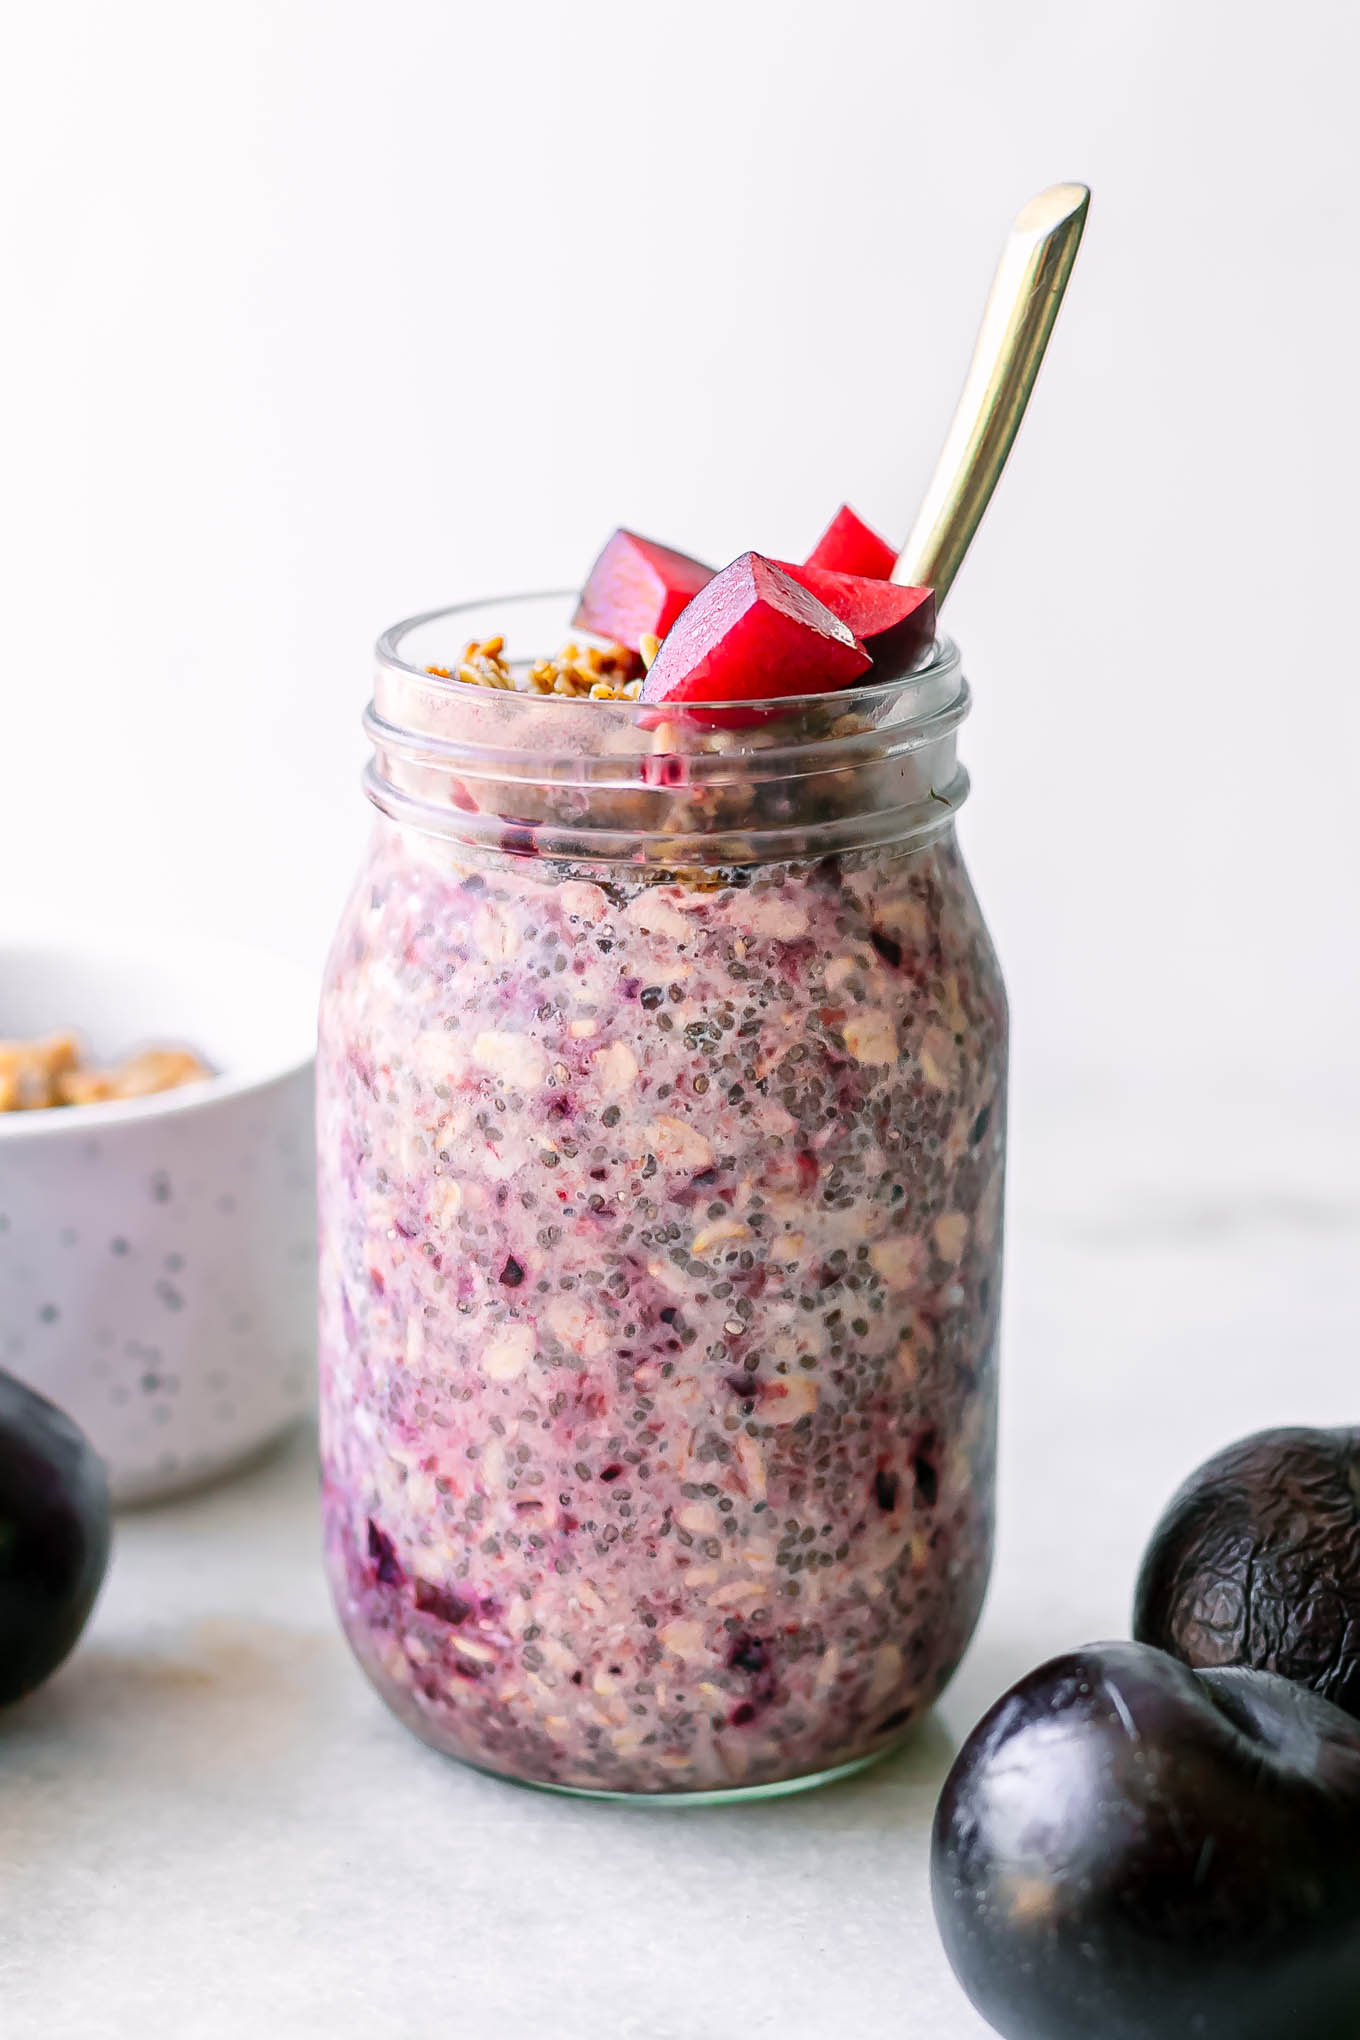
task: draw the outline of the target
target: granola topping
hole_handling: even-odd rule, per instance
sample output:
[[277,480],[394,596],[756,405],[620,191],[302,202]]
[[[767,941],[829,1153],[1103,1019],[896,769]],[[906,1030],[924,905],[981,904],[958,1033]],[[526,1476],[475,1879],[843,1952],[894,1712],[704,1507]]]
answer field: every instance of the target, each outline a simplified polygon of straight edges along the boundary
[[504,637],[496,634],[485,640],[470,640],[456,669],[431,665],[425,669],[434,677],[460,680],[467,684],[504,691],[603,700],[637,700],[642,688],[638,657],[622,645],[594,646],[568,642],[556,656],[533,661],[518,671],[506,657]]

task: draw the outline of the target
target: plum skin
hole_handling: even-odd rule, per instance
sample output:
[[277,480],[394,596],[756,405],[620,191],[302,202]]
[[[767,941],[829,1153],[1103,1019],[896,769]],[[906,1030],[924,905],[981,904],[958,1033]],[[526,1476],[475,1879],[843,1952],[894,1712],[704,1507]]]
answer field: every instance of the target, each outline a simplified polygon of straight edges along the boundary
[[931,1876],[936,1917],[954,1972],[978,2011],[1007,2040],[1356,2040],[1360,2028],[1360,1728],[1331,1703],[1273,1674],[1236,1670],[1196,1672],[1147,1645],[1105,1642],[1054,1660],[1024,1678],[995,1705],[964,1744],[942,1792],[933,1834]]
[[0,1706],[19,1700],[43,1682],[71,1652],[85,1625],[106,1572],[110,1540],[110,1501],[105,1467],[79,1428],[50,1402],[6,1373],[0,1372]]
[[1202,1464],[1173,1496],[1149,1540],[1135,1591],[1133,1635],[1197,1667],[1246,1666],[1280,1673],[1310,1688],[1360,1718],[1360,1430],[1294,1428],[1267,1430],[1237,1442]]

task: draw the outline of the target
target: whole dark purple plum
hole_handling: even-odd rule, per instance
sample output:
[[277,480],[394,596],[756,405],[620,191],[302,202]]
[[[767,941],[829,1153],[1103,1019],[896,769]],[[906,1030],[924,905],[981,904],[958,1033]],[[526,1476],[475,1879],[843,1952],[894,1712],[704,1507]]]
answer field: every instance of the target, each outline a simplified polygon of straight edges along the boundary
[[954,1972],[979,2011],[1006,2040],[1355,2040],[1360,2033],[1360,1726],[1330,1703],[1275,1675],[1239,1670],[1195,1672],[1160,1651],[1134,1643],[1099,1643],[1049,1662],[1023,1679],[995,1705],[964,1744],[942,1792],[932,1841],[932,1889],[937,1919]]
[[64,1660],[81,1634],[105,1575],[110,1539],[110,1502],[104,1465],[77,1426],[51,1403],[7,1374],[0,1372],[0,1705],[15,1701],[38,1686]]
[[1244,1666],[1293,1678],[1360,1718],[1360,1430],[1291,1428],[1265,1431],[1228,1447],[1199,1468],[1175,1494],[1152,1534],[1136,1584],[1133,1634],[1198,1668]]

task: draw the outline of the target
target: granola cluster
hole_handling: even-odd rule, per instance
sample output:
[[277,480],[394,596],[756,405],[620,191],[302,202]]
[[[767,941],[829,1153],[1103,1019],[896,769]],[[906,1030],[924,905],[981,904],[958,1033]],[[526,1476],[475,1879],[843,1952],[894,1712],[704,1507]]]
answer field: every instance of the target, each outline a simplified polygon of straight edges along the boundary
[[0,1113],[134,1099],[202,1080],[213,1074],[197,1055],[183,1048],[150,1047],[137,1052],[112,1069],[104,1069],[85,1062],[79,1038],[72,1032],[62,1032],[31,1041],[0,1041]]
[[456,669],[430,665],[426,670],[433,676],[445,679],[457,678],[468,684],[499,690],[602,700],[637,699],[642,686],[637,655],[618,644],[601,647],[567,643],[556,656],[534,662],[521,677],[506,659],[504,636],[497,635],[485,640],[470,640]]

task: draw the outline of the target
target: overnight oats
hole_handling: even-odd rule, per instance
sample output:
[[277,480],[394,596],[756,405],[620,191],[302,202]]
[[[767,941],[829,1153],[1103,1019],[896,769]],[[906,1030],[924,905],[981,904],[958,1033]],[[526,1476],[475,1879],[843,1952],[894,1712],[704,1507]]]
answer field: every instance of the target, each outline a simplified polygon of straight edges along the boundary
[[897,644],[883,651],[825,604],[828,582],[875,578],[836,564],[786,569],[749,555],[719,576],[652,547],[577,613],[577,639],[554,659],[571,607],[547,597],[419,619],[381,644],[369,786],[382,817],[331,954],[319,1052],[324,1496],[329,1577],[351,1646],[393,1710],[437,1749],[524,1782],[613,1794],[725,1794],[805,1783],[877,1755],[932,1703],[957,1664],[977,1619],[990,1561],[1005,1112],[1006,1006],[997,964],[953,835],[965,783],[954,749],[967,698],[956,652],[883,576],[867,598]]

